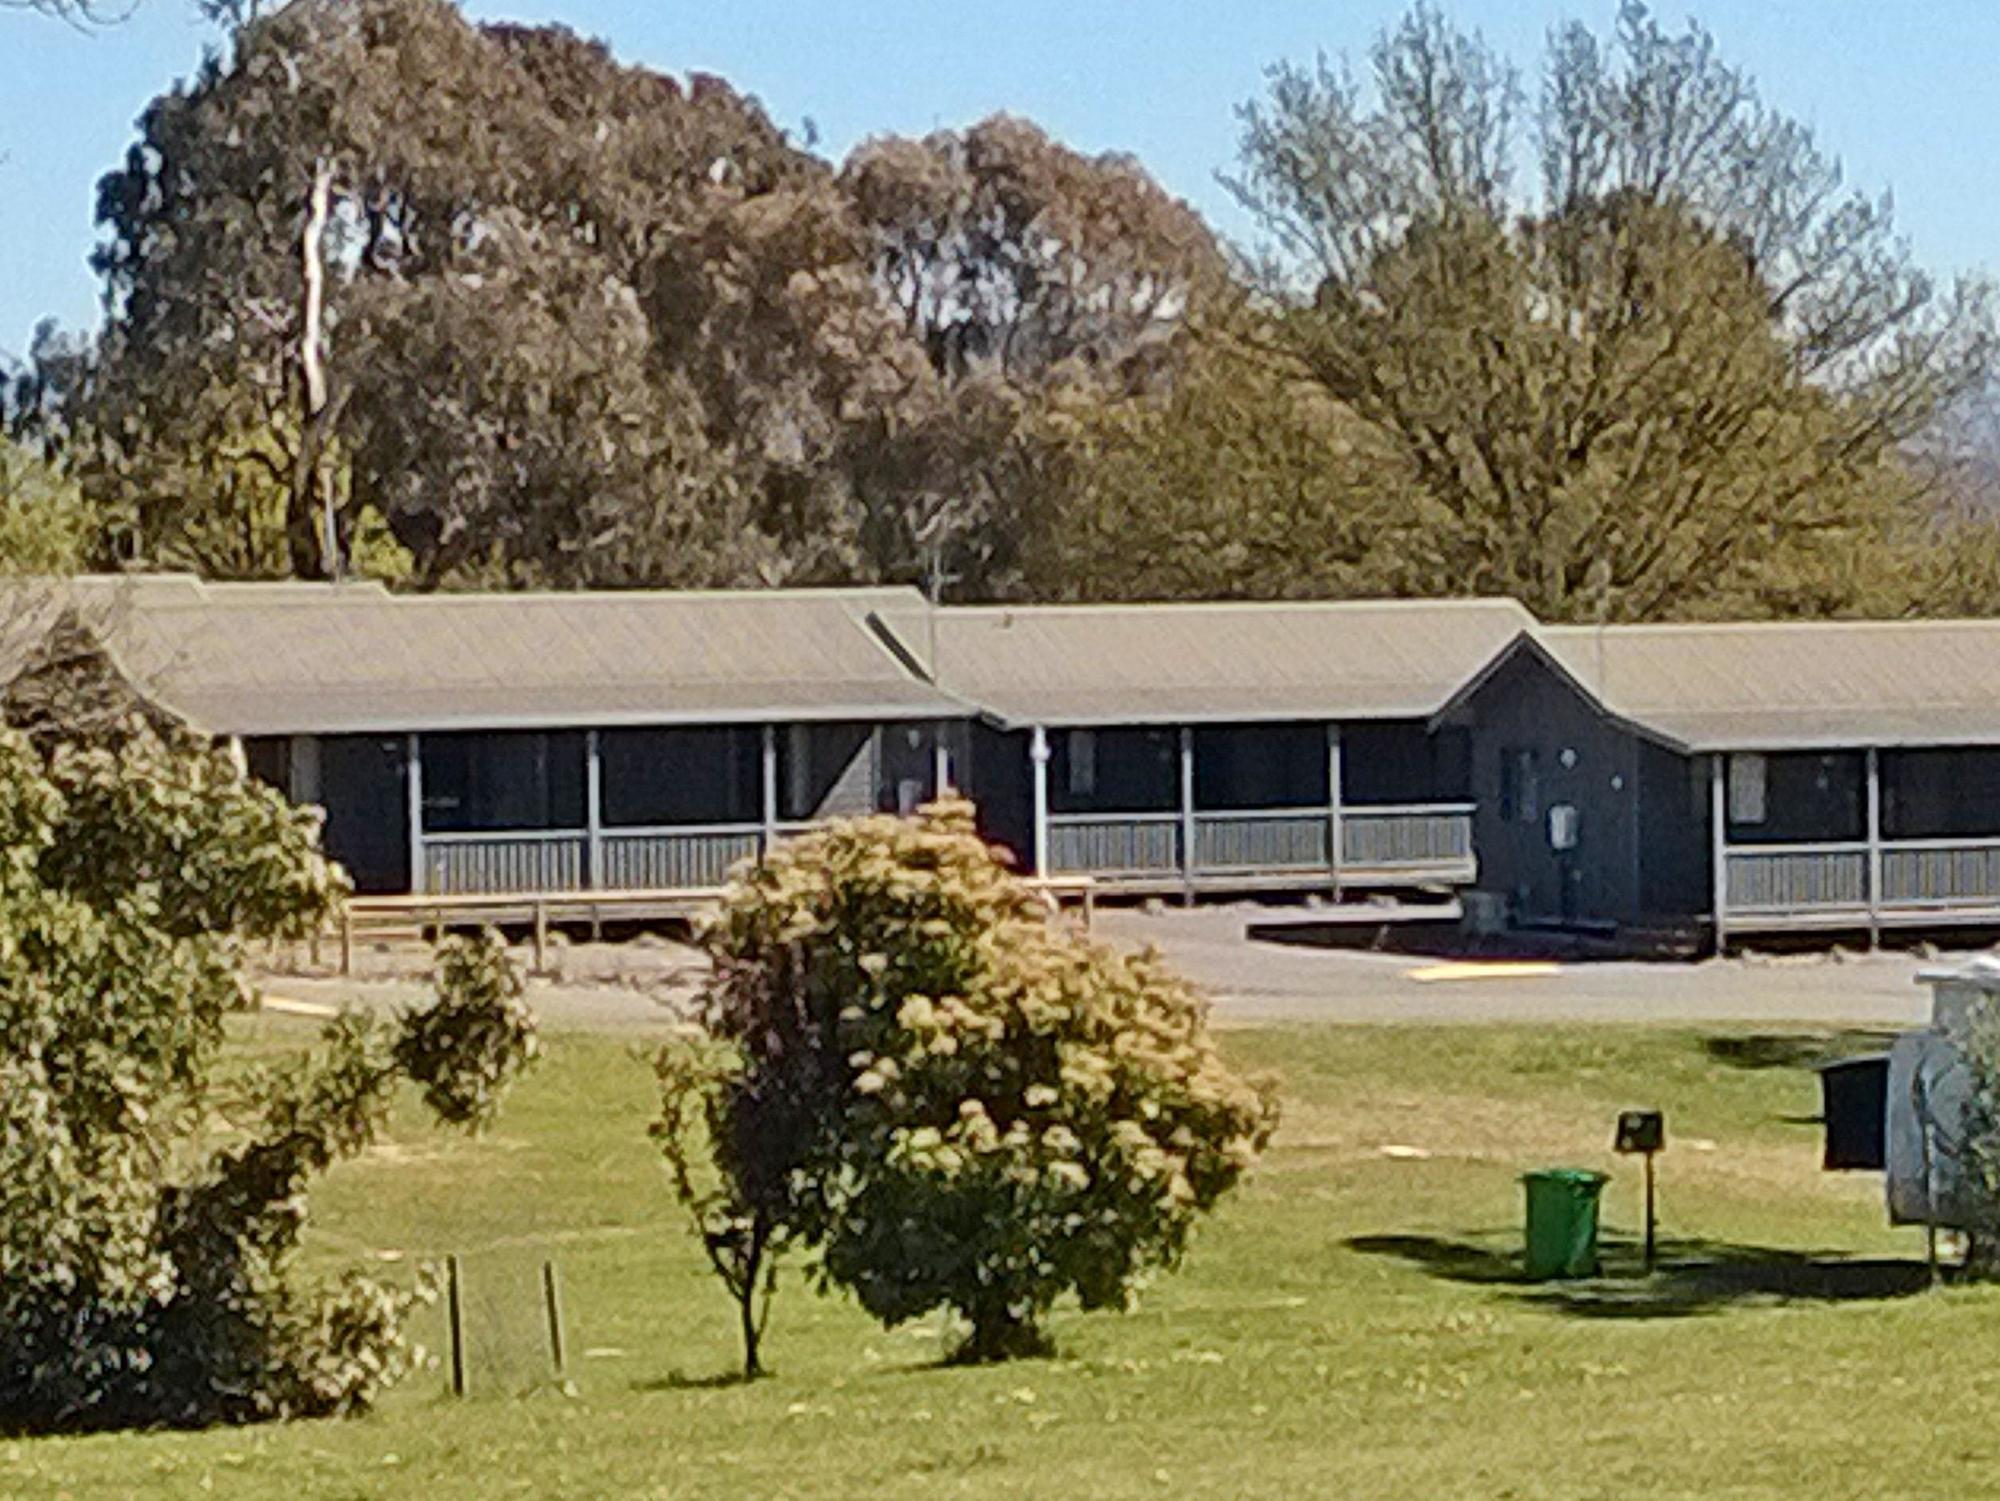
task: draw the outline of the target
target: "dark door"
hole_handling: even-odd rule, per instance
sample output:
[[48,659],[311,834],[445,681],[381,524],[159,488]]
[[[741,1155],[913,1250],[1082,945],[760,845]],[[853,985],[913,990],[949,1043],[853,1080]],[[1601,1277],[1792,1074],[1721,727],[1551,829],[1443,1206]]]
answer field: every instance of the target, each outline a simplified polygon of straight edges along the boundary
[[886,725],[880,732],[879,773],[877,807],[883,811],[909,815],[935,795],[935,726],[915,723]]
[[327,813],[323,842],[328,854],[347,869],[358,894],[404,893],[410,890],[404,740],[400,737],[349,736],[326,739],[321,748],[321,797]]

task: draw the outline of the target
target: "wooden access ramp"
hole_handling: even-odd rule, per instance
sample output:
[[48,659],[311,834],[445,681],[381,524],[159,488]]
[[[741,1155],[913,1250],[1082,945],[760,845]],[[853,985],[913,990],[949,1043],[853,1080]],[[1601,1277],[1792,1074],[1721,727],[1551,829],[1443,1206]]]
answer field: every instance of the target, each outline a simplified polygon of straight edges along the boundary
[[[699,920],[717,908],[725,891],[719,886],[618,891],[604,890],[528,893],[464,893],[354,897],[346,903],[335,922],[341,976],[352,975],[355,942],[400,939],[431,941],[447,932],[491,927],[524,929],[530,934],[535,972],[546,972],[550,930],[587,925],[595,939],[606,925]],[[1073,905],[1087,930],[1094,920],[1095,884],[1089,877],[1057,877],[1026,882],[1055,914]],[[316,953],[323,935],[313,936]]]

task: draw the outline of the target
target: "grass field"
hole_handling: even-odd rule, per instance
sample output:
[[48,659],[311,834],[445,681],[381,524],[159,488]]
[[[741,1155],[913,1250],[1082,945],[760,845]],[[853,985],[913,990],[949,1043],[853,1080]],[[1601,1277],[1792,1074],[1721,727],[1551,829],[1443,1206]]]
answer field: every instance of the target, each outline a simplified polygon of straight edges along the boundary
[[[2000,1493],[2000,1365],[1992,1360],[2000,1290],[1924,1290],[1918,1237],[1884,1228],[1877,1179],[1819,1173],[1815,1083],[1801,1064],[1823,1040],[1647,1029],[1315,1028],[1230,1033],[1232,1054],[1284,1078],[1287,1121],[1263,1169],[1201,1234],[1185,1271],[1150,1288],[1136,1314],[1061,1317],[1059,1358],[990,1369],[941,1369],[938,1325],[884,1332],[843,1303],[787,1287],[769,1340],[774,1379],[735,1386],[729,1303],[707,1277],[662,1187],[645,1139],[650,1077],[619,1043],[561,1036],[490,1137],[468,1144],[407,1125],[387,1148],[337,1171],[319,1191],[313,1256],[331,1269],[381,1257],[466,1253],[481,1395],[452,1402],[435,1373],[417,1376],[367,1419],[235,1431],[0,1443],[0,1495],[15,1497],[549,1498],[994,1497],[1835,1497]],[[1643,1281],[1622,1241],[1603,1280],[1552,1291],[1513,1281],[1521,1169],[1550,1162],[1610,1167],[1609,1223],[1627,1235],[1637,1219],[1637,1174],[1607,1153],[1616,1109],[1646,1103],[1667,1110],[1671,1143],[1661,1171],[1667,1269]],[[533,1269],[553,1255],[564,1277],[574,1390],[508,1395],[534,1365]],[[268,1045],[293,1023],[261,1022]]]

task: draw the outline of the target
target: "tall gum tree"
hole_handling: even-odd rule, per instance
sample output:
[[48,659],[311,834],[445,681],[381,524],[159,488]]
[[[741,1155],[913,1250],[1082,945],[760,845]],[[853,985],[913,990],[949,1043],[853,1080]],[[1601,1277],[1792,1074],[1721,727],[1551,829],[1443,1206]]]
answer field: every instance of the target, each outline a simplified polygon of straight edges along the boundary
[[[1126,158],[1085,156],[1008,117],[917,141],[871,141],[840,169],[795,144],[756,103],[717,79],[633,68],[561,28],[471,24],[446,0],[300,0],[242,26],[230,52],[148,109],[126,163],[100,189],[109,326],[70,422],[85,490],[132,519],[132,551],[229,572],[322,573],[370,516],[387,523],[420,584],[689,585],[948,577],[960,593],[989,592],[1019,578],[1018,526],[1038,494],[1034,414],[1052,394],[1118,390],[1172,358],[1191,285],[1223,264],[1204,226]],[[241,546],[269,526],[195,524],[162,476],[190,471],[235,477],[259,465],[283,500],[282,546]],[[309,331],[313,267],[323,270],[319,338]],[[325,184],[324,233],[313,233],[318,184]],[[251,498],[218,483],[221,504]]]

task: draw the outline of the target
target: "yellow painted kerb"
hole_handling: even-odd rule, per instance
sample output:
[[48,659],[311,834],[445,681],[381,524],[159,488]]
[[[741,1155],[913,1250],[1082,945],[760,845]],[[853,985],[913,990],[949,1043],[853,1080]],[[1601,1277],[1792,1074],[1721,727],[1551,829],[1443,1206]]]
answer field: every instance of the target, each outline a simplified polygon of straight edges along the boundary
[[1420,983],[1509,979],[1548,978],[1561,974],[1561,967],[1554,962],[1538,961],[1457,961],[1437,964],[1406,971],[1406,978]]

